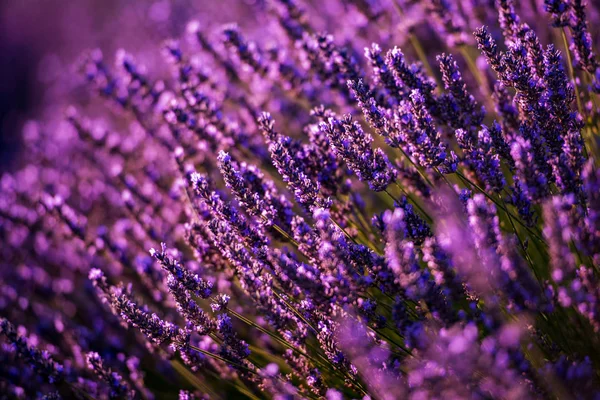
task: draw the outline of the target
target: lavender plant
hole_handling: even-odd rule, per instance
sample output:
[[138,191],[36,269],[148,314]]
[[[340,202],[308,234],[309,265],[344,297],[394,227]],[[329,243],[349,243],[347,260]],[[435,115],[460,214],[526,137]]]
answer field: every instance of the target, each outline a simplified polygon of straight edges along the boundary
[[322,13],[319,5],[292,0],[257,2],[253,23],[215,27],[209,20],[190,22],[183,38],[168,38],[158,47],[165,60],[161,65],[145,66],[121,49],[112,63],[96,49],[77,60],[75,82],[93,94],[91,100],[69,106],[59,122],[42,120],[28,123],[22,135],[26,146],[20,165],[0,177],[0,398],[60,399],[416,399],[600,399],[600,154],[599,61],[595,54],[599,32],[592,22],[600,10],[580,0],[534,2],[492,1],[332,1]]

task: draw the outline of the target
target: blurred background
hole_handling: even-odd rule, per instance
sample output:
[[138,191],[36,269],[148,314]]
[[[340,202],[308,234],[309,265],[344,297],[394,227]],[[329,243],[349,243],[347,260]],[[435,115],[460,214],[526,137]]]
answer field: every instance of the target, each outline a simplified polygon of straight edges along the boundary
[[72,1],[50,0],[28,0],[10,1],[0,1],[0,122],[0,173],[12,167],[18,160],[23,125],[29,120],[51,118],[53,113],[62,113],[67,104],[83,91],[74,78],[74,64],[83,51],[100,47],[106,55],[112,57],[117,49],[122,47],[138,55],[147,55],[146,62],[160,56],[159,47],[164,39],[180,36],[189,20],[199,16],[216,24],[236,21],[251,22],[252,16],[251,8],[259,7],[262,0],[220,0],[216,1],[192,0],[125,1],[115,0],[82,0]]

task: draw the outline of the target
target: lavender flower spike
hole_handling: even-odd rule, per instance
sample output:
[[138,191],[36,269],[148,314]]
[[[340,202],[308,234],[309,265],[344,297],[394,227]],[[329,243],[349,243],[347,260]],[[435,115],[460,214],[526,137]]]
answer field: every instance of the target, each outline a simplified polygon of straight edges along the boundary
[[110,389],[109,396],[110,399],[132,399],[135,397],[135,393],[121,375],[104,366],[102,358],[95,352],[89,352],[86,356],[88,366],[94,373],[108,384]]
[[164,269],[168,272],[189,291],[202,298],[206,298],[210,297],[212,290],[212,284],[203,280],[180,265],[179,262],[171,258],[167,254],[166,243],[161,243],[161,250],[160,252],[154,249],[150,249],[150,255],[157,259]]
[[64,371],[64,367],[60,364],[54,361],[47,351],[41,351],[28,343],[27,339],[18,333],[13,324],[4,318],[0,318],[0,332],[7,340],[10,345],[14,347],[18,356],[23,359],[38,373],[51,383],[58,383],[65,379]]
[[373,150],[371,147],[372,137],[363,131],[361,127],[357,122],[353,121],[350,115],[346,115],[340,120],[331,117],[327,123],[324,122],[320,124],[321,129],[326,132],[336,152],[348,165],[360,180],[367,182],[372,190],[377,191],[385,190],[387,186],[395,180],[396,176],[396,171],[380,148]]
[[291,138],[281,135],[274,130],[274,121],[269,113],[264,112],[260,117],[258,121],[260,127],[269,145],[269,151],[274,165],[284,180],[288,185],[294,194],[298,202],[311,211],[314,207],[327,207],[329,202],[321,198],[319,194],[320,186],[318,182],[313,182],[308,176],[301,163],[296,159],[292,153],[292,143]]
[[441,138],[434,124],[432,117],[426,107],[426,99],[420,91],[415,89],[411,93],[410,98],[410,102],[403,102],[400,107],[396,116],[396,121],[399,131],[399,135],[395,141],[398,145],[406,148],[409,155],[416,160],[418,164],[424,167],[430,168],[438,166],[446,160],[447,154],[445,145],[441,142]]

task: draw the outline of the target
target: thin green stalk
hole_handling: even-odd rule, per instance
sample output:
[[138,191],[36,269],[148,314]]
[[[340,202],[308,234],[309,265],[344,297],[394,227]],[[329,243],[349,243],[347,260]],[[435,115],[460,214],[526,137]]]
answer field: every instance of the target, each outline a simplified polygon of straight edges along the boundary
[[63,382],[68,386],[70,391],[74,394],[76,393],[84,398],[92,400],[96,400],[96,398],[89,394],[85,391],[80,388],[69,382]]
[[428,75],[434,79],[435,79],[437,86],[441,88],[442,84],[437,76],[434,72],[428,60],[420,41],[416,35],[410,32],[408,35],[409,40],[419,59],[422,63]]
[[202,349],[191,344],[188,346],[192,349],[209,357],[219,360],[237,368],[244,370],[249,373],[256,375],[257,375],[257,372],[245,366],[232,361],[220,356]]
[[[442,87],[442,85],[438,78],[435,74],[427,58],[426,54],[420,41],[414,33],[410,32],[408,34],[408,38],[419,59],[422,63],[426,71],[429,76],[436,80],[437,87]],[[396,10],[401,17],[404,18],[404,13],[400,5],[394,0],[393,4]]]
[[470,185],[475,188],[493,202],[500,208],[515,219],[518,223],[524,227],[531,235],[537,239],[542,243],[547,246],[547,244],[543,238],[541,237],[523,222],[519,218],[514,215],[506,208],[499,202],[480,187],[478,185],[471,181],[461,173],[458,171],[456,171],[457,176],[461,178],[465,184]]
[[[510,214],[511,213],[506,213],[511,226],[519,242],[521,248],[530,267],[536,276],[538,280],[540,279],[534,266],[534,264],[529,255],[526,247],[521,239],[517,229],[514,223]],[[503,203],[507,209],[506,204],[503,199]]]
[[450,181],[447,178],[439,169],[438,167],[434,167],[434,169],[440,176],[445,182],[452,191],[454,192],[454,188]]
[[334,220],[331,218],[328,219],[334,224],[344,233],[347,238],[351,240],[356,244],[358,244],[356,240],[350,235],[349,235],[345,229]]
[[414,166],[418,173],[425,181],[430,187],[434,187],[433,183],[432,183],[426,175],[422,172],[420,168],[408,155],[401,147],[397,147],[403,155],[409,162],[411,164]]
[[[310,355],[299,349],[295,347],[284,339],[281,338],[272,332],[266,329],[240,314],[236,312],[231,309],[226,310],[232,315],[241,321],[250,326],[257,329],[275,340],[280,344],[294,351],[310,360],[316,366],[323,368],[328,368],[328,366],[323,364],[315,359]],[[346,379],[346,377],[342,375],[341,378]],[[325,360],[328,364],[329,364],[329,360]]]
[[398,204],[400,204],[400,201],[393,196],[387,189],[384,189],[384,191],[392,200],[393,201]]
[[[348,218],[346,222],[357,230],[359,235],[358,238],[363,244],[377,252],[375,249],[377,249],[377,245],[369,239],[369,237],[366,232],[366,230],[362,224],[358,225],[357,222],[354,221]],[[356,213],[353,212],[353,213],[356,217]]]
[[[575,75],[572,63],[572,59],[569,47],[568,41],[565,30],[566,28],[561,29],[561,34],[565,48],[565,53],[567,57],[567,63],[570,80],[573,82],[578,110],[581,116],[584,117],[583,105],[582,105],[578,86],[575,80]],[[580,135],[581,139],[584,144],[583,149],[586,160],[588,158],[588,154],[586,142],[581,129],[580,129]]]
[[206,385],[177,360],[172,360],[171,364],[176,371],[193,386],[197,389],[205,393],[210,394],[211,398],[220,399],[221,397],[216,393],[208,386]]
[[412,353],[406,348],[398,343],[397,343],[391,338],[385,334],[380,330],[377,330],[373,329],[376,333],[385,339],[391,344],[392,344],[400,349],[408,355],[412,355]]
[[402,192],[423,215],[424,216],[428,219],[428,222],[432,223],[433,219],[429,215],[414,199],[410,193],[403,188],[396,182],[394,182],[396,185]]
[[[320,366],[322,368],[327,368],[327,366],[321,363],[316,360],[311,356],[303,351],[298,349],[283,339],[278,337],[277,335],[267,330],[250,320],[238,313],[228,308],[228,312],[243,322],[257,329],[271,337],[284,346],[289,348],[306,357],[316,365]],[[333,367],[334,371],[340,371],[331,364],[329,360],[325,359],[326,363]],[[345,379],[353,379],[346,374],[337,377]],[[310,326],[308,322],[305,323]],[[286,301],[282,299],[282,301]]]
[[466,46],[464,45],[459,46],[459,50],[469,69],[471,73],[475,78],[479,86],[480,90],[484,91],[483,95],[487,110],[495,110],[494,105],[491,101],[491,96],[487,95],[489,94],[487,89],[488,87],[487,82],[480,70],[475,63],[470,55]]
[[286,232],[280,227],[276,224],[274,224],[276,223],[272,224],[272,227],[279,233],[287,240],[291,243],[297,248],[299,247],[299,243],[294,239]]
[[316,363],[316,360],[312,359],[311,356],[300,350],[295,347],[284,339],[281,338],[272,332],[264,328],[247,318],[231,309],[228,309],[228,313],[229,313],[248,325],[253,327],[263,333],[269,336],[275,340],[282,345],[297,352],[298,353],[306,357],[312,361]]
[[312,329],[315,334],[318,334],[318,330],[312,326],[312,324],[301,315],[303,314],[300,313],[291,305],[273,288],[273,293],[297,316],[309,327]]

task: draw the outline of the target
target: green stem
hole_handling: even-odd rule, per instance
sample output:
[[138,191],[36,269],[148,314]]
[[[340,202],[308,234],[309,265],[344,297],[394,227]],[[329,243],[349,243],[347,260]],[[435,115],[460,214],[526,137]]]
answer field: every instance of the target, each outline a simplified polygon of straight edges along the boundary
[[[570,80],[573,82],[578,110],[581,116],[584,117],[583,105],[582,105],[578,86],[575,80],[575,75],[572,63],[572,59],[569,47],[568,41],[565,30],[566,28],[561,29],[561,34],[565,48],[565,53],[567,57],[567,63]],[[586,159],[588,158],[588,154],[586,142],[582,132],[584,130],[580,130],[580,135],[581,139],[584,144],[583,148]]]
[[429,62],[418,37],[412,33],[409,33],[408,37],[410,42],[416,53],[419,59],[422,63],[428,75],[435,79],[437,85],[441,90],[442,84],[434,72]]
[[464,45],[459,46],[459,50],[469,69],[471,73],[475,78],[478,84],[480,89],[483,93],[485,99],[486,105],[486,110],[495,110],[494,104],[493,104],[490,99],[487,82],[480,70],[475,63],[470,55],[466,46]]
[[465,184],[470,185],[486,196],[490,200],[498,207],[500,208],[508,214],[513,218],[521,225],[534,237],[538,240],[545,245],[547,245],[544,239],[541,237],[523,222],[519,218],[514,215],[497,200],[491,196],[484,190],[475,183],[471,181],[460,172],[456,171],[457,176],[461,178]]
[[232,361],[220,356],[202,349],[193,345],[190,344],[189,347],[194,350],[207,356],[221,361],[225,363],[245,371],[252,374],[257,375],[257,372],[241,364]]
[[[536,277],[539,281],[540,278],[537,273],[536,269],[534,268],[534,264],[529,255],[527,249],[524,244],[524,243],[521,239],[517,229],[510,214],[511,213],[506,213],[509,221],[514,232],[519,242],[521,248],[530,267],[536,276]],[[504,204],[506,208],[508,208],[505,202],[503,201]]]
[[396,182],[395,183],[396,185],[402,192],[412,203],[415,207],[417,207],[420,212],[429,220],[427,221],[431,223],[434,221],[433,220],[425,210],[413,199],[412,195]]
[[211,398],[220,399],[220,398],[210,387],[206,385],[177,360],[172,360],[171,364],[176,371],[193,386],[197,389],[210,395]]

